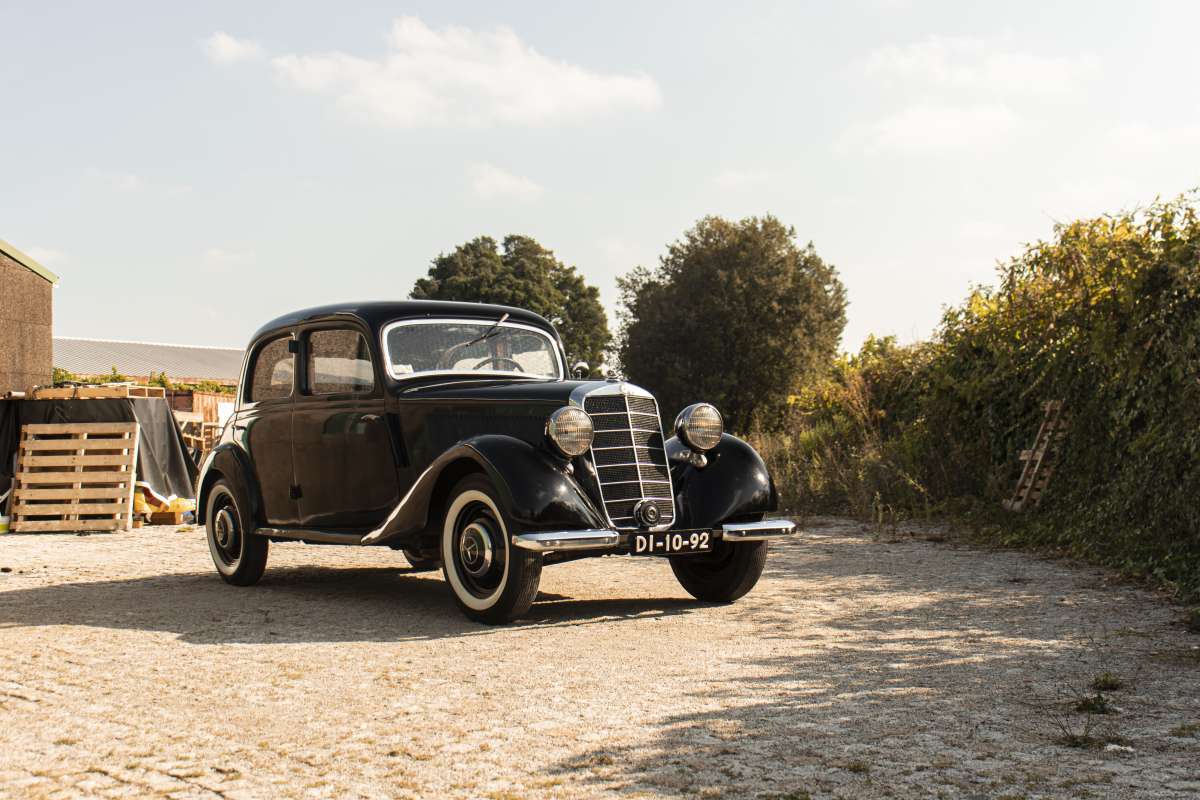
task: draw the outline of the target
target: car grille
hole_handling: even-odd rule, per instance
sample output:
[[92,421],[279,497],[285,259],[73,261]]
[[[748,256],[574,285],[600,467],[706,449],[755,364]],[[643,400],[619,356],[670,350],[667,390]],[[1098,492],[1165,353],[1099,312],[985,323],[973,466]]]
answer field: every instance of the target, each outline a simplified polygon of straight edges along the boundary
[[653,397],[619,394],[603,394],[584,398],[583,408],[593,419],[595,433],[591,454],[597,473],[603,502],[610,521],[616,528],[633,529],[639,527],[633,515],[633,508],[643,499],[651,501],[658,509],[661,521],[654,527],[665,527],[674,521],[673,494],[657,405]]

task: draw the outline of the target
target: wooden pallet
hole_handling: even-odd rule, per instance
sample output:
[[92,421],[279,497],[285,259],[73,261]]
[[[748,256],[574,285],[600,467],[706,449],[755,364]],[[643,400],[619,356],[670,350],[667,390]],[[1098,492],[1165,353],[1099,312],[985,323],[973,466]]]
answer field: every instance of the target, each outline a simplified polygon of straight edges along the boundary
[[99,423],[29,424],[22,426],[11,511],[11,530],[15,532],[48,531],[85,531],[130,529],[132,525],[133,497],[139,435],[137,422],[106,422]]
[[85,399],[140,398],[165,398],[165,388],[156,386],[137,386],[115,385],[113,386],[89,386],[46,388],[38,388],[33,392],[32,399],[54,400]]
[[1021,451],[1019,457],[1024,465],[1013,496],[1010,500],[1004,501],[1003,505],[1006,509],[1019,512],[1030,506],[1036,508],[1040,503],[1059,457],[1068,424],[1063,414],[1061,401],[1050,401],[1043,404],[1044,417],[1032,449]]
[[199,413],[175,411],[174,413],[185,445],[188,449],[197,452],[201,463],[206,455],[214,448],[223,427],[217,422],[207,422],[200,418]]

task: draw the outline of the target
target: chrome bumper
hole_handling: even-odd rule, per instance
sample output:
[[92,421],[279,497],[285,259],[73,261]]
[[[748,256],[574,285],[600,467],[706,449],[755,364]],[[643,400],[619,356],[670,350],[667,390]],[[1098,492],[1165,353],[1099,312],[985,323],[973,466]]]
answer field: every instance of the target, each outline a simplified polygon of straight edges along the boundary
[[619,545],[619,535],[613,530],[580,530],[526,533],[513,536],[513,544],[517,547],[538,552],[613,549]]
[[787,520],[777,519],[743,523],[733,523],[723,524],[721,528],[724,539],[730,541],[758,541],[778,538],[795,534],[796,524]]
[[[541,553],[569,551],[612,550],[621,547],[621,534],[616,531],[599,529],[525,533],[512,536],[512,544],[517,547]],[[769,540],[794,534],[796,529],[795,522],[778,519],[744,523],[728,523],[719,527],[722,539],[733,542]]]

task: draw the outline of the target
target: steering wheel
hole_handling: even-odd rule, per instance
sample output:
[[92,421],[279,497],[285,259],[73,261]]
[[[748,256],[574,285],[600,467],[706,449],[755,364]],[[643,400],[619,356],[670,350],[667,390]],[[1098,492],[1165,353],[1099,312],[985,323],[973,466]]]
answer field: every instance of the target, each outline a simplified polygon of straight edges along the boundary
[[474,370],[479,370],[483,365],[492,363],[507,364],[511,365],[517,372],[524,372],[524,370],[517,361],[511,358],[502,356],[489,356],[476,363],[472,368]]

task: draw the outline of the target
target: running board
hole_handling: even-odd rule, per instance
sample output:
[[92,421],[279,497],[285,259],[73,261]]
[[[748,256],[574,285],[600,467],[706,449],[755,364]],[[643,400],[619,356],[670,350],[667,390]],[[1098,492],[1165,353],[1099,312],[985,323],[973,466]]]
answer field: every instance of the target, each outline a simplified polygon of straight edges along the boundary
[[294,528],[274,528],[265,527],[256,529],[255,534],[272,538],[281,538],[306,541],[315,543],[349,545],[363,545],[363,537],[361,533],[347,533],[323,530]]

